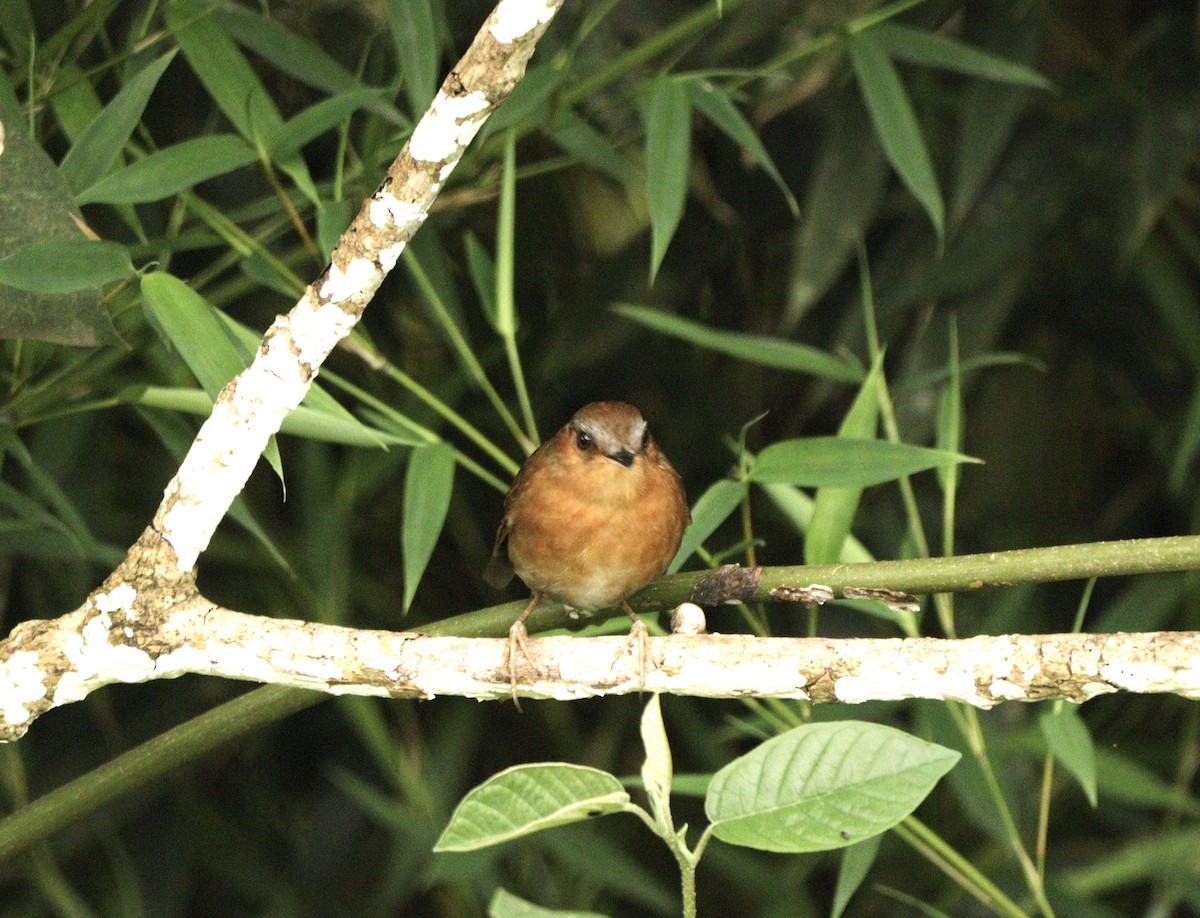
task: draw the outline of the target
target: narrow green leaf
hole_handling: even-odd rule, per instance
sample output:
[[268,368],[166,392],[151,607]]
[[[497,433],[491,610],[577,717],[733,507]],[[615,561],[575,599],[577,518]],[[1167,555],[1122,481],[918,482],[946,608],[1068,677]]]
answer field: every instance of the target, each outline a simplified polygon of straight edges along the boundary
[[225,134],[194,138],[155,152],[141,160],[103,177],[77,196],[78,203],[139,203],[163,199],[191,188],[201,182],[252,164],[258,160],[257,153],[237,136]]
[[646,132],[646,185],[648,206],[651,220],[651,251],[650,280],[652,284],[684,211],[690,166],[691,124],[691,107],[686,89],[680,81],[663,73],[656,78],[642,111]]
[[420,117],[427,109],[436,94],[439,57],[439,47],[430,0],[387,0],[386,9],[401,71],[409,99],[410,112],[414,118]]
[[406,615],[417,587],[427,565],[442,529],[449,506],[456,463],[454,449],[447,443],[437,442],[415,448],[409,459],[404,488],[402,531],[402,550],[404,573],[403,611]]
[[781,483],[813,487],[868,487],[948,463],[977,462],[981,460],[955,453],[898,443],[841,439],[836,437],[814,437],[782,441],[768,446],[758,454],[750,473],[751,480],[758,482]]
[[687,87],[693,106],[703,114],[717,127],[752,157],[774,182],[784,197],[793,216],[799,218],[800,212],[797,201],[753,128],[725,93],[705,79],[688,79]]
[[670,817],[670,797],[672,786],[673,767],[671,751],[662,716],[659,694],[654,694],[643,710],[640,725],[640,733],[646,756],[641,771],[643,785],[654,813],[660,826],[667,831],[673,828]]
[[723,768],[714,777],[704,806],[716,836],[729,843],[770,851],[798,853],[842,848],[886,831],[912,812],[961,757],[957,752],[878,724],[845,721],[804,725],[772,739]]
[[516,131],[510,130],[504,134],[504,142],[496,237],[495,284],[495,329],[504,339],[512,339],[518,327],[517,311],[515,302],[516,192]]
[[888,56],[919,65],[942,69],[998,82],[1047,90],[1053,89],[1051,82],[1029,67],[940,35],[892,22],[877,25],[866,32]]
[[473,285],[485,316],[492,327],[499,332],[498,317],[496,311],[496,269],[491,257],[473,232],[468,231],[463,239],[468,269]]
[[[949,377],[940,395],[937,415],[936,442],[938,449],[957,451],[962,447],[962,419],[961,370],[958,357],[957,323],[951,315],[949,326]],[[938,466],[937,473],[948,508],[954,506],[958,483],[959,470],[956,465]]]
[[888,158],[905,184],[921,204],[934,226],[940,245],[944,238],[944,204],[929,154],[908,95],[893,65],[879,45],[867,33],[847,34],[845,42],[858,82],[878,136]]
[[1100,748],[1095,750],[1098,791],[1104,795],[1107,803],[1117,802],[1156,815],[1159,810],[1188,816],[1193,819],[1200,818],[1200,801],[1186,790],[1169,783],[1148,768],[1123,754]]
[[637,172],[609,141],[607,137],[570,109],[563,109],[556,113],[551,139],[579,161],[627,186],[637,185],[640,180]]
[[840,861],[838,875],[834,892],[834,900],[831,912],[831,918],[840,918],[853,895],[861,885],[874,861],[882,839],[881,833],[849,846],[844,851]]
[[[362,448],[400,447],[424,445],[427,441],[366,426],[352,416],[345,418],[303,404],[282,421],[281,433],[321,441]],[[204,390],[176,387],[136,386],[122,390],[119,396],[121,401],[131,404],[185,413],[206,418],[212,411],[213,399]]]
[[[862,488],[824,487],[816,492],[810,525],[806,533],[804,555],[806,564],[831,564],[839,561],[861,499]],[[862,386],[839,428],[838,437],[843,439],[872,440],[876,437],[879,409],[879,385],[882,379],[882,353]]]
[[333,96],[314,104],[287,121],[273,137],[267,147],[268,153],[276,160],[288,159],[298,154],[303,146],[322,134],[339,126],[356,111],[383,97],[386,91],[379,89],[355,89]]
[[[800,534],[806,533],[810,524],[814,506],[813,498],[793,485],[760,483],[762,491],[772,503]],[[845,541],[838,561],[842,563],[868,563],[877,559],[851,534]],[[874,606],[884,604],[870,603]]]
[[840,382],[862,382],[864,375],[861,369],[815,348],[788,340],[744,333],[713,329],[699,323],[652,308],[631,304],[615,303],[611,308],[619,314],[657,331],[748,362],[788,371],[805,373]]
[[709,537],[739,506],[746,494],[746,485],[728,478],[718,480],[705,491],[692,507],[692,522],[684,532],[680,547],[668,568],[669,573],[675,573]]
[[33,293],[54,294],[100,287],[117,280],[133,276],[135,272],[127,247],[117,242],[79,238],[75,239],[47,241],[16,252],[0,260],[0,283]]
[[246,356],[217,316],[216,310],[202,297],[181,280],[165,272],[151,272],[141,278],[141,289],[148,316],[179,354],[209,397],[215,399],[227,382],[249,365]]
[[1040,731],[1054,757],[1079,783],[1093,809],[1098,805],[1095,746],[1087,727],[1074,706],[1065,706],[1056,712],[1043,714],[1039,718]]
[[174,0],[165,6],[164,17],[169,29],[182,49],[189,64],[215,103],[243,137],[253,145],[270,141],[283,124],[283,119],[260,79],[237,45],[220,27],[213,16],[214,5],[192,0]]
[[498,844],[542,830],[581,821],[594,816],[622,812],[629,802],[629,795],[613,775],[597,769],[562,763],[541,763],[507,768],[470,791],[459,803],[433,851],[470,851]]
[[104,108],[73,145],[59,165],[60,171],[74,191],[79,192],[96,183],[116,161],[140,120],[150,97],[167,67],[175,57],[176,51],[172,50],[146,66],[130,80]]
[[549,116],[551,98],[565,79],[567,71],[552,63],[531,65],[510,97],[487,121],[478,142],[514,127],[535,125],[540,126]]

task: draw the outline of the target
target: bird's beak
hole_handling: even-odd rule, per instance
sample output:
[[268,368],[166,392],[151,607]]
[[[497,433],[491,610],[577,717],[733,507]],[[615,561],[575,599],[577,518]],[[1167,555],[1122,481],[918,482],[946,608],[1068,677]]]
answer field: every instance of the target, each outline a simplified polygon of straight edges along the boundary
[[634,462],[635,454],[631,451],[627,449],[623,449],[613,454],[607,454],[609,458],[617,462],[627,468],[631,468]]

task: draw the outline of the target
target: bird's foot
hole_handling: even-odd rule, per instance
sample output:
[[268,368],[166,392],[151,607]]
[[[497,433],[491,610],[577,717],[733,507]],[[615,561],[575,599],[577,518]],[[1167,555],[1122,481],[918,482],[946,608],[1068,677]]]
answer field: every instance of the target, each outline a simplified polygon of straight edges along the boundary
[[613,666],[632,650],[635,651],[638,676],[639,693],[645,689],[646,674],[649,663],[652,663],[650,649],[648,630],[644,622],[635,617],[629,634],[625,643],[614,662]]
[[528,643],[528,631],[523,621],[517,620],[510,629],[501,668],[506,671],[509,678],[511,692],[514,703],[519,711],[520,707],[517,691],[518,671],[518,651],[533,668],[536,677],[537,669],[529,650]]

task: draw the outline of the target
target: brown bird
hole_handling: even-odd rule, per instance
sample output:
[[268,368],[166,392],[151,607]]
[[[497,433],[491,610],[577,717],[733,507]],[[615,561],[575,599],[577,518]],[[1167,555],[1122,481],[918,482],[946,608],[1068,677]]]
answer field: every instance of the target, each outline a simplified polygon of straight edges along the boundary
[[605,401],[584,405],[556,435],[541,445],[526,461],[507,494],[485,580],[500,589],[509,584],[514,572],[534,592],[531,601],[510,630],[505,662],[516,699],[517,648],[530,662],[525,621],[544,596],[561,601],[566,607],[586,612],[621,605],[633,622],[628,646],[637,643],[643,681],[648,651],[646,629],[625,600],[661,575],[674,557],[691,517],[680,476],[656,445],[639,410],[623,402]]

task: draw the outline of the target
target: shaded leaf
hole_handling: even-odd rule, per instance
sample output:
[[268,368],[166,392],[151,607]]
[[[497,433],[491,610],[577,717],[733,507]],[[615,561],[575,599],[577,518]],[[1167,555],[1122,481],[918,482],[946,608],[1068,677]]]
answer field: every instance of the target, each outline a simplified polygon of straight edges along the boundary
[[835,437],[814,437],[793,439],[772,444],[759,453],[750,472],[750,479],[757,482],[783,483],[815,487],[868,487],[948,463],[977,462],[981,460],[959,454],[900,443],[843,439]]
[[892,22],[886,22],[873,27],[867,33],[888,56],[914,64],[948,70],[966,75],[1009,84],[1048,90],[1052,88],[1051,82],[1034,70],[1022,64],[937,34]]
[[840,382],[860,382],[864,375],[860,369],[821,350],[785,339],[713,329],[699,323],[652,308],[631,304],[618,303],[610,307],[617,313],[659,332],[753,363],[783,370],[806,373]]
[[[27,135],[21,116],[7,107],[11,91],[0,95],[0,119],[4,127],[3,156],[0,160],[0,256],[7,256],[29,247],[52,241],[84,241],[84,237],[76,221],[80,214],[70,190],[48,155]],[[66,345],[91,346],[103,341],[117,338],[98,289],[85,289],[63,294],[41,294],[0,286],[0,336],[7,338],[32,338]],[[0,76],[0,83],[7,87],[7,81]]]
[[135,272],[127,248],[116,242],[79,238],[77,239],[48,241],[17,252],[0,259],[0,283],[34,293],[53,294],[101,287],[113,281],[132,276]]
[[556,113],[551,137],[560,147],[583,163],[599,172],[606,174],[623,185],[636,185],[639,181],[638,174],[626,159],[618,152],[604,135],[584,119],[569,109],[563,109]]
[[629,796],[615,776],[601,770],[562,763],[542,763],[516,766],[502,771],[470,791],[459,803],[434,847],[434,851],[469,851],[497,844],[539,831],[606,814],[621,812],[629,802]]
[[646,190],[651,223],[651,248],[650,279],[652,283],[684,211],[690,166],[691,124],[691,107],[686,89],[680,81],[665,74],[656,77],[642,111],[646,132]]
[[286,122],[272,138],[267,148],[274,159],[286,159],[299,153],[303,146],[322,134],[339,126],[356,111],[383,97],[385,91],[380,89],[355,89],[323,100],[307,108]]
[[572,910],[563,910],[543,908],[514,895],[501,888],[496,890],[488,906],[488,918],[606,918],[601,913]]
[[410,112],[414,118],[421,117],[433,100],[437,89],[439,49],[433,14],[429,0],[386,0],[386,10],[400,68],[409,100]]
[[99,203],[138,203],[162,199],[191,188],[198,183],[249,165],[258,159],[256,152],[237,136],[228,134],[194,138],[155,152],[141,160],[105,176],[79,194],[77,199],[80,204]]
[[1039,728],[1054,758],[1077,780],[1092,807],[1096,808],[1098,804],[1095,747],[1089,731],[1074,706],[1064,706],[1059,711],[1043,714],[1039,718]]
[[693,106],[702,113],[724,133],[750,155],[775,183],[784,197],[793,216],[799,217],[799,205],[754,129],[725,93],[705,79],[689,79],[686,83]]
[[436,442],[415,449],[409,459],[404,486],[402,545],[404,576],[403,610],[406,614],[441,532],[449,506],[456,463],[454,448],[443,442]]
[[776,852],[810,852],[844,847],[883,832],[911,813],[961,757],[957,752],[877,724],[847,721],[804,725],[768,741],[716,772],[704,806],[716,836],[729,843]]
[[944,237],[944,204],[929,154],[908,95],[894,67],[880,46],[866,32],[846,36],[845,42],[858,82],[878,136],[888,158],[905,184],[921,204],[933,224],[940,244]]
[[840,860],[831,913],[831,918],[840,918],[854,893],[859,888],[873,864],[882,839],[881,833],[847,847]]
[[59,165],[61,173],[74,190],[81,191],[96,183],[117,160],[140,120],[150,97],[167,67],[175,57],[176,51],[171,50],[146,66],[131,79],[104,108],[73,145]]
[[692,508],[692,522],[685,530],[680,546],[668,569],[668,573],[675,573],[707,539],[738,507],[746,494],[746,486],[742,483],[727,478],[718,480],[703,493]]

